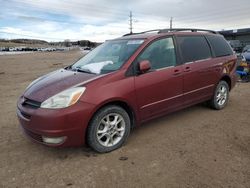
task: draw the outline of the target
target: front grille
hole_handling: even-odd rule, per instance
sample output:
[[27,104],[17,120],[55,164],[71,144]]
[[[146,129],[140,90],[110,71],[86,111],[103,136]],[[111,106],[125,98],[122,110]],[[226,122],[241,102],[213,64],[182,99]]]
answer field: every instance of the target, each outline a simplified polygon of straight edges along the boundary
[[29,120],[31,117],[31,115],[29,115],[19,110],[22,116],[27,119]]
[[35,109],[40,108],[41,104],[41,102],[39,102],[25,98],[23,103],[21,104],[25,107],[26,107]]
[[42,136],[33,132],[28,130],[24,128],[23,129],[25,134],[35,140],[41,143],[43,142]]

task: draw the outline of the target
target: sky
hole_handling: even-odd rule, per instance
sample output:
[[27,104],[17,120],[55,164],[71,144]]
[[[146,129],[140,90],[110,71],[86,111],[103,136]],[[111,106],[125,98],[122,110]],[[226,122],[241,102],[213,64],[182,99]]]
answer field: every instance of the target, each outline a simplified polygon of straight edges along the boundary
[[221,30],[245,28],[250,28],[250,0],[154,0],[127,0],[123,1],[111,0],[35,0],[0,0],[0,38],[12,39],[17,38],[28,38],[45,40],[50,41],[61,41],[68,39],[72,41],[79,40],[90,40],[96,42],[102,42],[108,39],[116,38],[129,32],[129,12],[132,11],[133,17],[133,32],[141,32],[147,30],[156,29],[169,28],[170,18],[173,17],[173,28],[199,28],[217,30]]

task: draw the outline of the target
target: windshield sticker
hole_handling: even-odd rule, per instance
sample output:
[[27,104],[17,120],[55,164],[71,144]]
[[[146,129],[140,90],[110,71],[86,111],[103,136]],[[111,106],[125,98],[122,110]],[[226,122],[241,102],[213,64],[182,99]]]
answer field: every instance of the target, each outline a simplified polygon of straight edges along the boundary
[[141,44],[145,41],[143,40],[129,40],[127,43],[127,45],[130,45]]

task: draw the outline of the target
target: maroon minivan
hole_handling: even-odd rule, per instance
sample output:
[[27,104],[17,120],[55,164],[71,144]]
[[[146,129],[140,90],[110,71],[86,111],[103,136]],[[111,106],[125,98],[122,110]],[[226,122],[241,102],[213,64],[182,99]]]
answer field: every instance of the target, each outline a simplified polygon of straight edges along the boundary
[[18,101],[17,114],[24,133],[33,140],[44,145],[56,147],[88,145],[99,153],[108,152],[118,148],[126,141],[132,128],[148,120],[203,102],[208,101],[212,108],[219,110],[225,107],[229,98],[229,92],[236,84],[236,57],[224,37],[213,31],[194,29],[165,29],[126,35],[117,39],[107,41],[70,66],[50,73],[37,79],[30,84]]

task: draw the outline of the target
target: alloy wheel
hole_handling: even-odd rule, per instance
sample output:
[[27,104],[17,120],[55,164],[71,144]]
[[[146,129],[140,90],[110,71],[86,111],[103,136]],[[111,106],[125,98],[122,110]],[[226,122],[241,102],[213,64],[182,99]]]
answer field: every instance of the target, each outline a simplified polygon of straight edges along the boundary
[[217,91],[216,96],[216,101],[219,106],[223,106],[227,100],[228,94],[228,92],[226,86],[222,85],[221,85]]
[[115,145],[120,142],[124,135],[125,131],[125,121],[123,117],[120,114],[116,113],[110,113],[103,117],[97,127],[96,136],[99,143],[103,146],[107,147],[111,147]]

